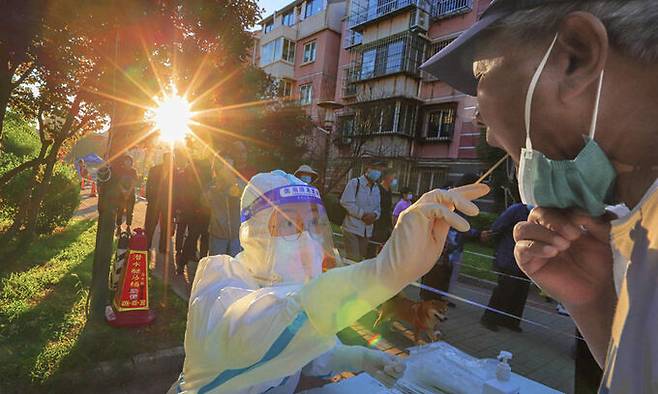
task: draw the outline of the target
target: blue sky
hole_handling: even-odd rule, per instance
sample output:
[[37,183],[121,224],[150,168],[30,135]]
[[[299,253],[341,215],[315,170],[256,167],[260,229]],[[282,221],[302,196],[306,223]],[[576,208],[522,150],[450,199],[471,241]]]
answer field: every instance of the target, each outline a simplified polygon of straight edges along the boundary
[[264,17],[272,14],[275,10],[279,9],[293,1],[294,0],[259,0],[259,5],[263,8],[265,8],[265,12],[261,15]]

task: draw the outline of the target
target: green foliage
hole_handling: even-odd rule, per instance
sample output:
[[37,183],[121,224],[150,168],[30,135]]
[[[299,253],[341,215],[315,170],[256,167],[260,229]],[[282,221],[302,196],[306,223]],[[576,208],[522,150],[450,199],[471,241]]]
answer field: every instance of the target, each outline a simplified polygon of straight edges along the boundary
[[80,188],[79,179],[76,171],[71,164],[57,163],[54,169],[49,191],[42,202],[41,209],[37,221],[37,232],[42,233],[50,233],[57,227],[66,225],[71,218],[74,212],[80,203]]
[[[158,317],[153,325],[144,328],[125,330],[117,330],[103,323],[98,325],[87,321],[85,307],[91,275],[96,229],[94,221],[75,221],[60,233],[40,238],[27,251],[0,268],[0,359],[0,372],[3,376],[0,392],[66,392],[71,382],[66,373],[77,370],[87,370],[101,361],[116,360],[124,361],[132,356],[180,345],[183,341],[185,328],[186,303],[171,294],[167,298],[167,305],[162,305],[164,298],[162,282],[152,280],[150,286],[151,305]],[[89,392],[101,391],[87,388]]]
[[[37,233],[51,233],[56,227],[65,225],[71,218],[80,201],[79,179],[73,166],[58,161],[55,165],[49,191],[42,202],[41,210],[37,219]],[[5,123],[5,130],[3,137],[2,155],[0,157],[0,175],[16,167],[37,154],[40,147],[40,141],[32,125],[15,115],[9,115]],[[0,190],[0,226],[6,227],[18,211],[21,204],[29,197],[34,178],[36,174],[34,170],[26,170],[16,176]]]
[[4,127],[5,133],[2,137],[2,144],[3,156],[5,152],[17,158],[26,159],[31,158],[37,155],[41,145],[37,134],[32,125],[20,118],[20,116],[14,113],[7,113],[4,123]]
[[472,228],[478,229],[479,230],[483,230],[490,229],[493,223],[497,218],[498,214],[494,213],[484,212],[480,212],[480,214],[474,217],[468,217],[467,221],[468,220]]

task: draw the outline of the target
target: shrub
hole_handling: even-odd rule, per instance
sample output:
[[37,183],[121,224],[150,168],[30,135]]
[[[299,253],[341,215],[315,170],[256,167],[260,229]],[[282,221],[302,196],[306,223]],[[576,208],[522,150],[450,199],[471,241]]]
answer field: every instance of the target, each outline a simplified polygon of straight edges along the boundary
[[36,231],[40,233],[51,233],[56,227],[65,226],[71,218],[80,202],[80,182],[76,171],[71,164],[57,163],[53,171],[50,187],[43,200],[39,216],[38,215]]
[[[45,195],[37,221],[37,233],[50,233],[55,227],[66,225],[80,202],[79,190],[79,181],[75,169],[71,166],[58,161],[54,168],[50,187]],[[32,125],[13,114],[7,117],[4,126],[2,152],[0,156],[0,175],[8,171],[38,154],[40,143],[38,136]],[[26,170],[16,176],[0,190],[0,227],[8,226],[18,210],[21,203],[30,196],[35,174],[34,170]]]

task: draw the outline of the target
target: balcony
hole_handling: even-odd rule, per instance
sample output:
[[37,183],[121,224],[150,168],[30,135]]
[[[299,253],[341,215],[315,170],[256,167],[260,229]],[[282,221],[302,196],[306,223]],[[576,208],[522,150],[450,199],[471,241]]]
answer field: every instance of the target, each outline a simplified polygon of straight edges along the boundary
[[414,8],[421,10],[429,14],[432,19],[441,19],[469,12],[473,9],[473,0],[355,0],[352,4],[351,12],[348,21],[348,27],[356,31],[360,30],[368,24],[389,16]]
[[430,13],[432,1],[428,0],[355,0],[352,4],[352,8],[348,23],[349,28],[356,30],[360,29],[365,25],[387,16],[395,14],[414,7]]
[[371,43],[359,45],[351,50],[352,62],[347,66],[345,84],[346,88],[355,83],[401,73],[416,78],[420,77],[419,67],[423,59],[425,40],[412,33],[401,33]]
[[473,8],[473,0],[434,0],[432,6],[430,14],[435,19],[441,19],[451,17],[453,16],[470,12]]

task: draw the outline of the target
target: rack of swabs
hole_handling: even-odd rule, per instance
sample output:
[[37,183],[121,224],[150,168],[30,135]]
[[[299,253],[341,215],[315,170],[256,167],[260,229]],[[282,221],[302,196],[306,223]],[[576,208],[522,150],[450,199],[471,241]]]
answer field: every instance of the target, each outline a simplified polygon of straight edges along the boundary
[[[412,282],[410,285],[436,294],[443,297],[481,309],[490,311],[519,321],[548,331],[556,334],[574,339],[585,340],[580,336],[558,330],[543,323],[538,322],[514,315],[509,313],[460,296],[452,293],[433,288],[418,282]],[[355,262],[345,258],[341,258],[341,263],[345,265],[359,264],[359,262]],[[544,312],[539,309],[535,308],[536,311]]]

